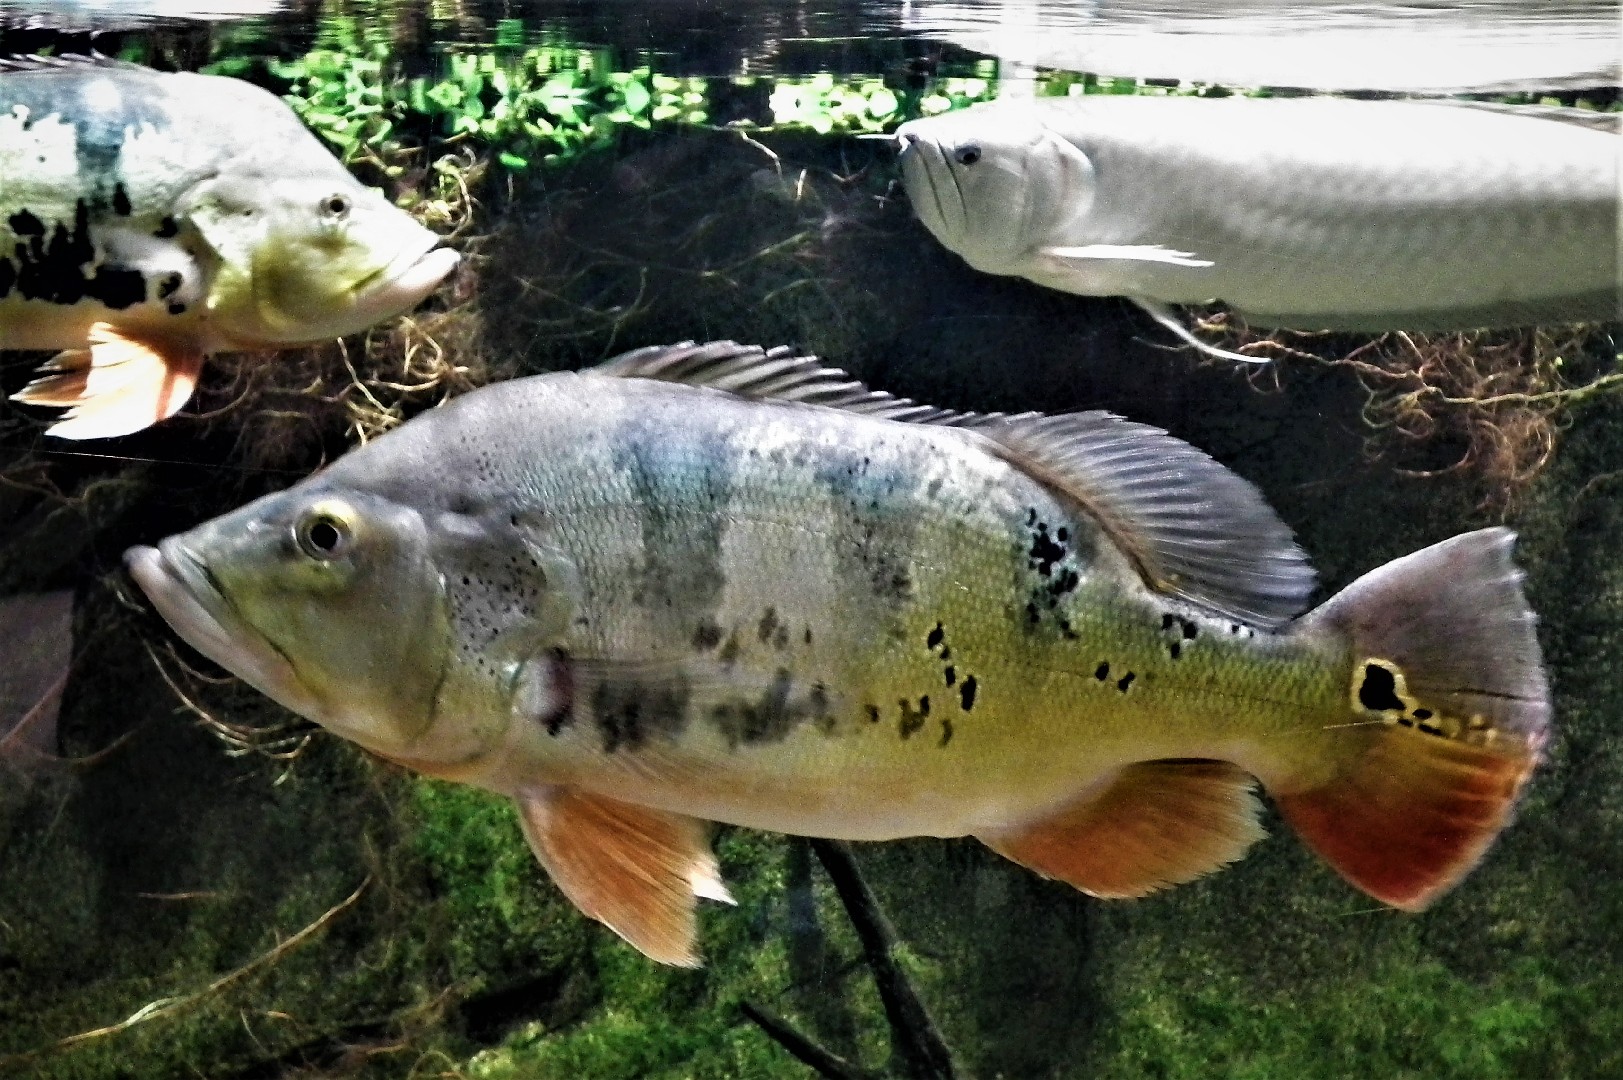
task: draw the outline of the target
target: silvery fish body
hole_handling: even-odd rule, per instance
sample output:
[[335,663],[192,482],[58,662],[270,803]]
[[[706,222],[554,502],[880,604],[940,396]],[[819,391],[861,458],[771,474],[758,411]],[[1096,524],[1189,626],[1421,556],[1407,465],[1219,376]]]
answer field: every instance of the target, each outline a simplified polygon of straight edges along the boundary
[[724,344],[638,351],[595,371],[542,376],[486,387],[416,419],[289,490],[126,557],[142,589],[189,642],[292,709],[393,761],[515,797],[536,853],[575,902],[659,960],[694,963],[693,897],[726,898],[700,823],[715,820],[796,833],[858,839],[974,835],[1015,860],[1104,897],[1137,895],[1220,867],[1260,836],[1251,784],[1258,778],[1305,836],[1357,885],[1392,903],[1417,908],[1465,874],[1504,823],[1544,739],[1549,712],[1536,642],[1503,529],[1464,536],[1381,569],[1300,619],[1314,577],[1285,529],[1246,482],[1169,435],[1100,413],[1006,417],[951,413],[873,393],[812,359]]
[[188,397],[204,354],[229,348],[278,348],[356,332],[421,300],[458,261],[434,234],[353,178],[274,94],[238,80],[188,73],[167,74],[105,61],[0,60],[0,349],[67,349],[52,369],[64,372],[32,385],[19,400],[75,409],[52,433],[68,437],[106,436],[136,429],[175,412]]
[[940,241],[983,272],[1020,276],[1073,294],[1129,296],[1147,306],[1220,301],[1258,324],[1306,329],[1436,330],[1619,318],[1618,238],[1620,138],[1615,117],[1575,110],[1533,109],[1442,102],[1102,96],[995,103],[908,123],[898,130],[904,181],[917,214]]

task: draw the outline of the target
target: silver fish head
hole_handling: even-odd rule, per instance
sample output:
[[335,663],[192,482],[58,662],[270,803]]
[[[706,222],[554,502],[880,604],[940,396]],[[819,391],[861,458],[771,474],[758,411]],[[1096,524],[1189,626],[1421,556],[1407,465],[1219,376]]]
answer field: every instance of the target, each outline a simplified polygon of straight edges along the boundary
[[232,344],[275,345],[322,340],[354,333],[415,306],[437,287],[460,261],[457,252],[439,246],[439,237],[374,190],[362,186],[325,153],[302,168],[225,173],[196,192],[185,212],[219,262],[208,301],[211,321]]
[[382,754],[407,754],[434,723],[439,689],[453,653],[442,578],[431,557],[428,530],[419,511],[374,495],[308,483],[261,499],[151,547],[134,547],[125,554],[126,567],[165,620],[193,647],[292,711]]
[[920,220],[941,243],[981,271],[998,274],[1013,273],[1065,223],[1087,213],[1094,200],[1095,172],[1086,154],[1045,125],[1034,111],[994,104],[907,122],[896,133],[903,184]]

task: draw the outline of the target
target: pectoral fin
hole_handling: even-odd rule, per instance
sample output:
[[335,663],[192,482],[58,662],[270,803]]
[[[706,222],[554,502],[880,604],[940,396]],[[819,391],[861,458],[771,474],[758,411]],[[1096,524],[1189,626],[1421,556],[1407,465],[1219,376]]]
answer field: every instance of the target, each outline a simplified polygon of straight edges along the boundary
[[1157,245],[1085,245],[1067,247],[1055,246],[1042,248],[1042,255],[1063,262],[1106,260],[1153,263],[1194,268],[1206,268],[1216,265],[1213,261],[1202,258],[1195,253],[1175,250]]
[[104,322],[91,326],[87,348],[63,351],[42,369],[46,374],[12,397],[22,403],[69,409],[65,419],[48,429],[50,435],[68,439],[106,438],[136,432],[175,414],[193,394],[205,355],[189,341],[138,337]]
[[602,922],[649,958],[673,966],[698,967],[696,905],[698,896],[730,904],[734,901],[720,878],[718,863],[709,846],[706,824],[695,819],[645,808],[563,787],[525,789],[517,798],[524,833],[536,855],[561,890],[585,914]]
[[1193,880],[1241,857],[1262,834],[1250,775],[1232,765],[1215,761],[1153,761],[1128,766],[1105,788],[1043,820],[1020,829],[977,837],[998,853],[1045,876],[1060,879],[1089,894],[1105,898],[1135,898],[1164,887]]

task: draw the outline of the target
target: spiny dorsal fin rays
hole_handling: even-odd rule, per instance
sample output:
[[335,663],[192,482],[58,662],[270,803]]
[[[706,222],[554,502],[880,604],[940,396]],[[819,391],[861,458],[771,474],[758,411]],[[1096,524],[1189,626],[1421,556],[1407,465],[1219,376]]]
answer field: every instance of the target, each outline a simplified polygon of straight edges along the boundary
[[1196,602],[1222,615],[1273,628],[1302,611],[1314,586],[1314,574],[1288,531],[1252,485],[1200,451],[1161,431],[1097,411],[1061,415],[977,413],[937,408],[870,389],[847,373],[785,347],[768,350],[730,342],[690,343],[642,349],[615,358],[592,370],[594,374],[675,382],[726,391],[751,400],[770,400],[829,407],[882,419],[970,429],[988,440],[1007,461],[1080,504],[1129,558],[1150,587]]
[[973,426],[994,441],[1015,464],[1069,495],[1086,507],[1153,588],[1188,598],[1219,613],[1269,628],[1301,612],[1314,586],[1314,573],[1288,531],[1253,485],[1197,449],[1153,427],[1132,423],[1102,411],[1043,417],[995,418]]
[[98,68],[148,72],[152,69],[113,57],[92,53],[88,54],[68,54],[60,56],[22,55],[12,55],[0,56],[0,73],[17,73],[42,70],[75,71],[91,68]]

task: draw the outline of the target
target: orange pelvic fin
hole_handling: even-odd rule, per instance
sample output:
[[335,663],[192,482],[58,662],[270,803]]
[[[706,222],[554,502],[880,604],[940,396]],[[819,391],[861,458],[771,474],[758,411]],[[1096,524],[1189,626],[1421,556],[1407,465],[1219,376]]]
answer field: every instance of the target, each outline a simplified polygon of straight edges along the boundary
[[1328,770],[1299,785],[1270,780],[1270,791],[1286,820],[1345,878],[1379,900],[1406,910],[1422,909],[1470,872],[1511,817],[1520,792],[1536,767],[1550,727],[1550,704],[1532,615],[1521,593],[1522,576],[1509,559],[1515,535],[1505,529],[1488,529],[1458,536],[1388,564],[1359,579],[1301,620],[1300,634],[1325,637],[1352,652],[1346,715],[1334,718],[1321,738]]
[[602,922],[650,959],[681,967],[698,967],[696,905],[698,896],[733,904],[733,899],[720,878],[718,863],[710,848],[705,822],[562,787],[548,787],[522,791],[517,800],[524,832],[537,857],[563,892],[585,914]]
[[50,435],[69,439],[107,438],[136,432],[175,414],[193,394],[204,358],[203,352],[191,341],[136,336],[106,323],[96,323],[89,331],[87,348],[63,351],[40,370],[45,374],[12,397],[21,403],[69,409],[67,417],[47,430]]
[[1220,761],[1164,761],[1137,763],[1121,770],[1107,788],[1023,829],[999,834],[978,834],[978,838],[1000,854],[1047,877],[1060,879],[1091,895],[1106,898],[1136,897],[1202,876],[1238,859],[1264,833],[1258,822],[1259,805],[1252,792],[1252,777],[1236,767]]

